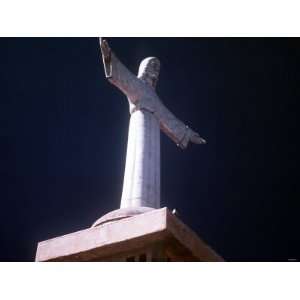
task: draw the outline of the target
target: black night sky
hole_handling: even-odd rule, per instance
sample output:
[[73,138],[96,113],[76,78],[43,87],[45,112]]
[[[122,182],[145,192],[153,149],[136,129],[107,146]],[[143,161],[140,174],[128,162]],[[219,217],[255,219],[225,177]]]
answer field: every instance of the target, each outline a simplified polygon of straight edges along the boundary
[[[171,111],[208,141],[208,145],[191,145],[184,152],[162,133],[162,206],[177,209],[182,220],[228,261],[285,261],[299,258],[299,233],[298,219],[292,216],[292,202],[299,201],[297,160],[299,155],[296,106],[299,99],[300,46],[297,39],[273,38],[109,38],[109,42],[114,52],[129,69],[136,73],[141,60],[148,56],[157,56],[161,62],[161,72],[157,90],[161,99]],[[89,227],[100,216],[119,207],[122,187],[129,119],[128,103],[124,95],[105,79],[97,38],[1,38],[0,42],[1,160],[0,261],[34,261],[37,242]]]

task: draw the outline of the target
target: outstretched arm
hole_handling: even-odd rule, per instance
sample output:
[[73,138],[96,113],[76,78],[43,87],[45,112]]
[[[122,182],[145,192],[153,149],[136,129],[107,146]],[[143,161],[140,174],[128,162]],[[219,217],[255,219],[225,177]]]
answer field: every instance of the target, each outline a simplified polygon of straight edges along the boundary
[[137,98],[139,90],[140,83],[139,79],[126,68],[119,60],[112,51],[107,41],[99,37],[100,46],[104,67],[105,75],[108,80],[122,91],[126,96],[130,97],[133,102]]
[[158,118],[160,125],[161,130],[173,140],[180,148],[185,149],[189,142],[200,144],[204,144],[207,142],[202,138],[200,137],[198,133],[194,131],[183,123],[183,122],[176,118],[175,115],[166,108],[163,103],[160,102],[158,106],[157,111],[153,114]]

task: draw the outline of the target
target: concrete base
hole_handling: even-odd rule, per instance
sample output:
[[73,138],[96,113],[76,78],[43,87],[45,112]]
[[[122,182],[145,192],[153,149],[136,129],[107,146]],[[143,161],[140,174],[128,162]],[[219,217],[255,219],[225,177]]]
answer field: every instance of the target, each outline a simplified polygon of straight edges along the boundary
[[155,209],[145,213],[122,219],[111,222],[101,224],[97,226],[59,237],[41,242],[38,245],[36,257],[36,261],[223,261],[223,259],[219,256],[199,238],[196,234],[165,208]]
[[106,214],[97,220],[93,223],[92,227],[95,227],[101,225],[105,223],[112,222],[130,217],[148,212],[152,210],[154,210],[154,208],[146,207],[130,207],[128,208],[123,208],[112,211]]

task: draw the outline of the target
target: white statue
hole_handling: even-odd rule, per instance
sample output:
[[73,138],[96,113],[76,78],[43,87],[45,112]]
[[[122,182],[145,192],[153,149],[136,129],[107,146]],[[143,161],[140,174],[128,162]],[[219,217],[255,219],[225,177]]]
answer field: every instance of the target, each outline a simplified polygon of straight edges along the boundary
[[158,59],[154,57],[147,58],[142,61],[139,68],[138,77],[133,74],[122,64],[111,50],[106,40],[100,39],[100,46],[102,51],[102,55],[105,68],[105,74],[109,81],[121,90],[127,97],[129,102],[131,115],[135,110],[146,110],[154,114],[160,125],[161,130],[166,134],[179,146],[183,149],[187,147],[189,141],[198,144],[203,144],[207,142],[182,122],[175,117],[163,104],[155,92],[155,88],[158,80],[160,68],[160,63]]
[[155,90],[159,75],[160,67],[160,63],[158,59],[154,57],[147,58],[142,61],[139,68],[138,76],[134,75],[122,64],[111,50],[106,40],[100,39],[100,43],[106,78],[126,95],[129,103],[131,117],[130,121],[128,141],[126,163],[121,204],[121,208],[130,208],[143,207],[160,208],[160,129],[167,135],[182,149],[186,148],[189,142],[200,144],[207,143],[199,135],[174,116],[165,106],[159,98]]

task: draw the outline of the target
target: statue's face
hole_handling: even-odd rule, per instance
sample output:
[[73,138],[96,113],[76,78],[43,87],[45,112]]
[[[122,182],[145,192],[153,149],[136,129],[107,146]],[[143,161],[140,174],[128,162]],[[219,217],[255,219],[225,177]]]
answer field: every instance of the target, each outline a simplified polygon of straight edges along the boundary
[[157,58],[153,57],[149,57],[149,58],[144,59],[141,63],[139,68],[138,77],[150,85],[154,88],[155,88],[158,80],[160,69],[160,62]]

